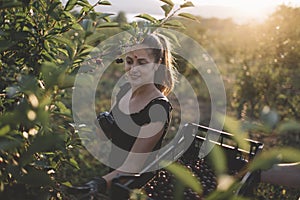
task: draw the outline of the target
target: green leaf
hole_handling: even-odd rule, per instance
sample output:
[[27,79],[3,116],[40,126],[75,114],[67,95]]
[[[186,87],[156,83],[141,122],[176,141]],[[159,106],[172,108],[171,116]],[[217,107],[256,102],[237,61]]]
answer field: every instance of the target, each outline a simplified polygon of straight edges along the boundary
[[[203,193],[202,192],[202,188],[200,183],[196,177],[196,176],[192,175],[194,174],[184,166],[176,163],[173,163],[165,167],[165,169],[172,173],[177,179],[178,180],[186,186],[189,187],[199,194]],[[167,164],[163,162],[161,164],[163,165]]]
[[101,0],[97,3],[100,5],[110,5],[112,4],[108,1],[104,0],[104,1]]
[[167,4],[172,7],[174,6],[174,2],[173,4],[172,0],[159,0]]
[[164,26],[167,26],[177,28],[184,29],[185,27],[184,26],[180,21],[176,20],[170,20],[166,22],[162,25]]
[[78,4],[76,5],[82,6],[82,7],[87,9],[85,10],[89,10],[93,8],[92,5],[91,6],[88,2],[84,2],[80,1],[76,3]]
[[222,174],[226,172],[227,168],[227,163],[226,156],[223,150],[220,146],[216,145],[215,145],[209,155],[209,158],[212,163],[213,163],[213,167],[215,170],[216,174]]
[[68,55],[70,60],[74,60],[73,59],[75,55],[76,49],[74,48],[76,48],[73,42],[69,39],[65,37],[59,36],[61,37],[57,36],[52,39],[54,40],[64,45],[65,45],[66,50],[68,51]]
[[49,8],[47,12],[49,15],[52,15],[54,10],[57,6],[61,4],[61,2],[53,2],[55,3],[51,3]]
[[276,148],[265,151],[256,156],[252,162],[250,163],[249,168],[250,171],[258,170],[260,169],[265,170],[269,169],[275,164],[286,162],[299,162],[300,160],[300,150],[293,148],[287,147],[283,147],[285,148]]
[[193,7],[194,7],[194,4],[190,1],[185,2],[184,4],[180,5],[180,8]]
[[84,45],[80,51],[79,52],[77,58],[84,57],[91,53],[94,48],[93,46],[88,45]]
[[[242,125],[240,121],[236,120],[235,119],[228,116],[226,116],[224,125],[224,129],[230,133],[233,134],[233,137],[239,147],[246,150],[247,149],[249,148],[249,143],[244,139],[248,138],[248,134],[242,129]],[[220,117],[219,115],[220,119],[222,119],[221,115]]]
[[56,49],[63,54],[68,57],[69,55],[68,56],[68,51],[66,49],[58,48]]
[[280,124],[277,129],[277,132],[282,134],[284,133],[291,132],[295,132],[300,131],[300,123],[296,121],[292,120],[285,122]]
[[97,28],[106,28],[113,27],[117,27],[120,25],[116,22],[106,22],[102,23],[98,25],[97,24]]
[[74,23],[73,22],[72,27],[74,30],[79,30],[79,31],[83,30],[83,27],[78,23]]
[[70,158],[69,162],[70,162],[71,165],[77,169],[81,169],[80,168],[77,162],[74,158]]
[[166,18],[172,9],[172,7],[170,5],[166,4],[164,5],[161,6],[161,7],[164,11]]
[[69,0],[66,5],[65,7],[65,11],[69,11],[73,9],[77,2],[77,0]]
[[153,23],[157,23],[158,20],[152,16],[148,14],[141,14],[136,16],[134,17],[136,17],[144,19]]
[[60,113],[70,115],[71,113],[70,109],[67,108],[63,102],[59,101],[54,104],[59,108],[60,112]]
[[189,13],[181,13],[177,15],[188,19],[196,20],[197,18],[193,15]]
[[10,126],[8,125],[3,126],[5,127],[0,128],[0,136],[4,136],[6,134],[10,131]]

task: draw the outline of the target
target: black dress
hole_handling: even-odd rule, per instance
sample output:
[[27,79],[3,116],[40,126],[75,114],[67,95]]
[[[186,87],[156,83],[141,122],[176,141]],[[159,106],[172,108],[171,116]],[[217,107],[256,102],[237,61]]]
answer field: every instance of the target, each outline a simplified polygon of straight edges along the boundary
[[[113,144],[110,154],[109,160],[112,170],[122,165],[136,140],[141,127],[152,122],[156,122],[160,121],[164,123],[164,131],[160,139],[155,146],[152,151],[159,150],[162,144],[163,139],[168,129],[170,121],[171,115],[172,107],[170,103],[166,97],[159,97],[155,98],[148,103],[143,109],[138,112],[130,114],[123,113],[119,108],[119,102],[121,98],[125,95],[130,88],[130,84],[127,83],[120,87],[120,91],[116,97],[116,103],[110,112],[114,119],[114,123],[111,127],[111,132],[110,132],[112,144]],[[144,166],[155,159],[155,154],[151,154]],[[152,109],[154,108],[158,110]]]

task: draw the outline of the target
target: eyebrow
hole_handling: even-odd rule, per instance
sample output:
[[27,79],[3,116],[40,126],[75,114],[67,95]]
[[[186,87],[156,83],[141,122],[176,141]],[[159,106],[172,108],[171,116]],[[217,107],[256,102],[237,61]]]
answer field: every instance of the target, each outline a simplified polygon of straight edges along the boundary
[[[145,61],[149,62],[147,58],[140,57],[142,58],[137,58],[138,61]],[[134,59],[130,56],[126,56],[125,59]]]

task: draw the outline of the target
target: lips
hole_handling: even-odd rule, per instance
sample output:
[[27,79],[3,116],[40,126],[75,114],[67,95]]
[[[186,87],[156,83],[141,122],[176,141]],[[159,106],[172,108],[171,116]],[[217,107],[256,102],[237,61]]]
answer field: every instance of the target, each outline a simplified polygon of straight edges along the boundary
[[130,76],[129,74],[130,78],[134,80],[139,78],[140,76],[137,74],[130,74]]

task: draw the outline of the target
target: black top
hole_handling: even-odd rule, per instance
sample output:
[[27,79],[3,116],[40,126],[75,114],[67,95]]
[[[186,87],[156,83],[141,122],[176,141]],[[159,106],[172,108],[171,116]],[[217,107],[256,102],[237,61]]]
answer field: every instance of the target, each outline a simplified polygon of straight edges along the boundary
[[[148,103],[143,109],[138,112],[130,114],[126,114],[119,109],[119,102],[121,98],[125,95],[130,88],[130,84],[128,83],[120,87],[120,91],[116,97],[116,103],[110,112],[114,119],[114,122],[111,129],[111,140],[114,145],[111,152],[110,157],[111,166],[115,168],[119,167],[125,160],[135,141],[142,126],[150,123],[160,121],[164,123],[164,131],[162,136],[156,145],[153,149],[153,151],[157,150],[161,147],[162,141],[166,133],[169,126],[172,108],[171,104],[166,97],[159,97],[155,98]],[[154,159],[154,155],[147,159],[150,161]]]

